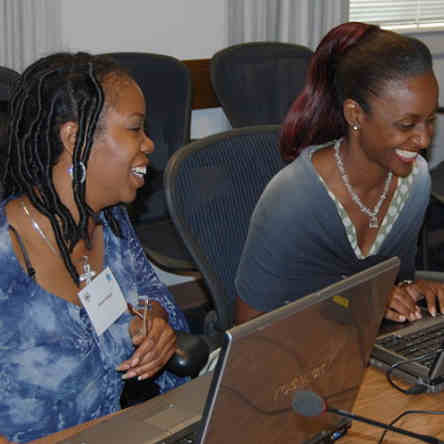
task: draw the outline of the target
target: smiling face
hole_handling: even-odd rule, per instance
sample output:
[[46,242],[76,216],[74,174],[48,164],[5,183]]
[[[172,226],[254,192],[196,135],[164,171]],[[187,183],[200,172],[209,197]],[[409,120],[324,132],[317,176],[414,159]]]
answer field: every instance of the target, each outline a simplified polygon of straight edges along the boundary
[[434,132],[435,113],[438,105],[438,85],[433,72],[423,74],[403,80],[388,81],[381,95],[371,97],[369,101],[370,110],[367,114],[361,109],[354,122],[359,125],[359,143],[362,150],[368,159],[391,171],[398,176],[404,177],[410,174],[414,162],[420,150],[425,149],[430,145]]
[[104,81],[105,98],[106,104],[101,122],[102,128],[96,136],[88,163],[87,172],[86,201],[95,211],[119,203],[130,203],[135,199],[137,189],[143,186],[148,162],[147,154],[153,152],[154,148],[153,142],[148,138],[144,131],[144,124],[146,116],[144,97],[139,87],[132,79],[109,79]]

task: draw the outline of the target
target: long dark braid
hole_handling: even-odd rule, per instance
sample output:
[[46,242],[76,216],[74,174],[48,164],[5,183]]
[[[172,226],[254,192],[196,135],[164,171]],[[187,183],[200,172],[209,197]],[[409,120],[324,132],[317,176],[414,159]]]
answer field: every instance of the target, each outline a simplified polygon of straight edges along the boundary
[[[80,162],[87,166],[94,139],[103,130],[102,122],[106,109],[105,99],[102,84],[106,76],[113,74],[122,77],[129,77],[128,73],[107,57],[90,55],[85,53],[72,54],[66,53],[59,53],[41,59],[26,69],[20,78],[13,93],[10,104],[9,142],[7,159],[2,176],[2,181],[5,187],[4,196],[27,194],[34,207],[49,219],[61,254],[66,267],[75,283],[79,286],[79,276],[69,256],[74,247],[82,238],[85,242],[88,249],[92,247],[88,231],[88,221],[91,216],[98,224],[99,218],[87,204],[85,198],[85,183],[81,182],[82,170]],[[79,213],[79,222],[76,223],[70,211],[61,201],[55,189],[52,177],[52,170],[63,151],[63,145],[59,133],[61,126],[68,121],[78,122],[78,129],[73,154],[73,190],[75,202]],[[122,236],[118,222],[114,219],[111,208],[106,208],[103,213],[112,230],[118,236]]]

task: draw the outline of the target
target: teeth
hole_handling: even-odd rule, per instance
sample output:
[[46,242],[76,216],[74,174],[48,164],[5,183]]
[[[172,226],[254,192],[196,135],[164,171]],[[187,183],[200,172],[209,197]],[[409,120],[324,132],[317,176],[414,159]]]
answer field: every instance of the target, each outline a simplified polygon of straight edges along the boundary
[[144,177],[146,174],[147,170],[146,166],[140,166],[132,169],[132,173],[139,177]]
[[416,152],[408,151],[406,150],[396,149],[396,153],[402,157],[410,159],[412,159],[416,157],[418,153]]

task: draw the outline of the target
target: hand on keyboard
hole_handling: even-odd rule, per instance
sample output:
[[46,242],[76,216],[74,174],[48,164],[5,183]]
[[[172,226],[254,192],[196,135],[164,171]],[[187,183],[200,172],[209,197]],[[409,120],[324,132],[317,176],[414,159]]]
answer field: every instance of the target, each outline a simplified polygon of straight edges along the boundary
[[421,318],[422,317],[420,308],[416,304],[416,297],[407,289],[415,284],[408,284],[406,285],[402,284],[393,287],[389,301],[389,305],[385,314],[385,318],[398,322],[405,322],[406,320],[413,321]]
[[388,308],[385,315],[386,318],[397,322],[414,321],[422,318],[421,309],[418,305],[418,301],[425,299],[428,312],[434,317],[438,313],[442,313],[444,309],[444,284],[440,282],[435,281],[417,280],[417,281],[403,285],[394,286]]
[[418,280],[412,285],[412,289],[407,289],[412,292],[417,301],[425,299],[428,311],[432,316],[436,316],[437,313],[444,313],[444,283],[436,281],[422,280]]

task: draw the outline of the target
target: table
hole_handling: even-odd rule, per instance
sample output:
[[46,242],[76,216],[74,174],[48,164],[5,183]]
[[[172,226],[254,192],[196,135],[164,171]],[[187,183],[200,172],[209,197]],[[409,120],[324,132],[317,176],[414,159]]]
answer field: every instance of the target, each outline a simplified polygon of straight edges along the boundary
[[[382,372],[373,368],[368,368],[352,413],[354,413],[383,422],[388,423],[405,410],[444,410],[444,392],[416,395],[405,395],[390,386]],[[438,415],[407,415],[394,425],[417,433],[426,434],[444,440],[444,416]],[[342,444],[371,443],[377,442],[383,430],[372,426],[354,421],[351,429],[338,443]],[[383,444],[408,443],[413,443],[418,441],[396,433],[388,432],[384,440]]]
[[[379,421],[388,423],[405,410],[419,409],[428,410],[444,410],[444,392],[418,395],[405,395],[391,387],[382,372],[373,368],[367,368],[365,376],[353,412]],[[444,440],[444,417],[432,415],[408,415],[399,421],[396,425],[418,433],[427,434]],[[352,427],[345,436],[338,443],[342,444],[371,443],[376,443],[383,431],[372,426],[354,421]],[[75,434],[104,419],[100,418],[56,433],[32,442],[34,444],[54,444]],[[402,435],[389,432],[384,440],[384,444],[412,443],[417,441]]]

